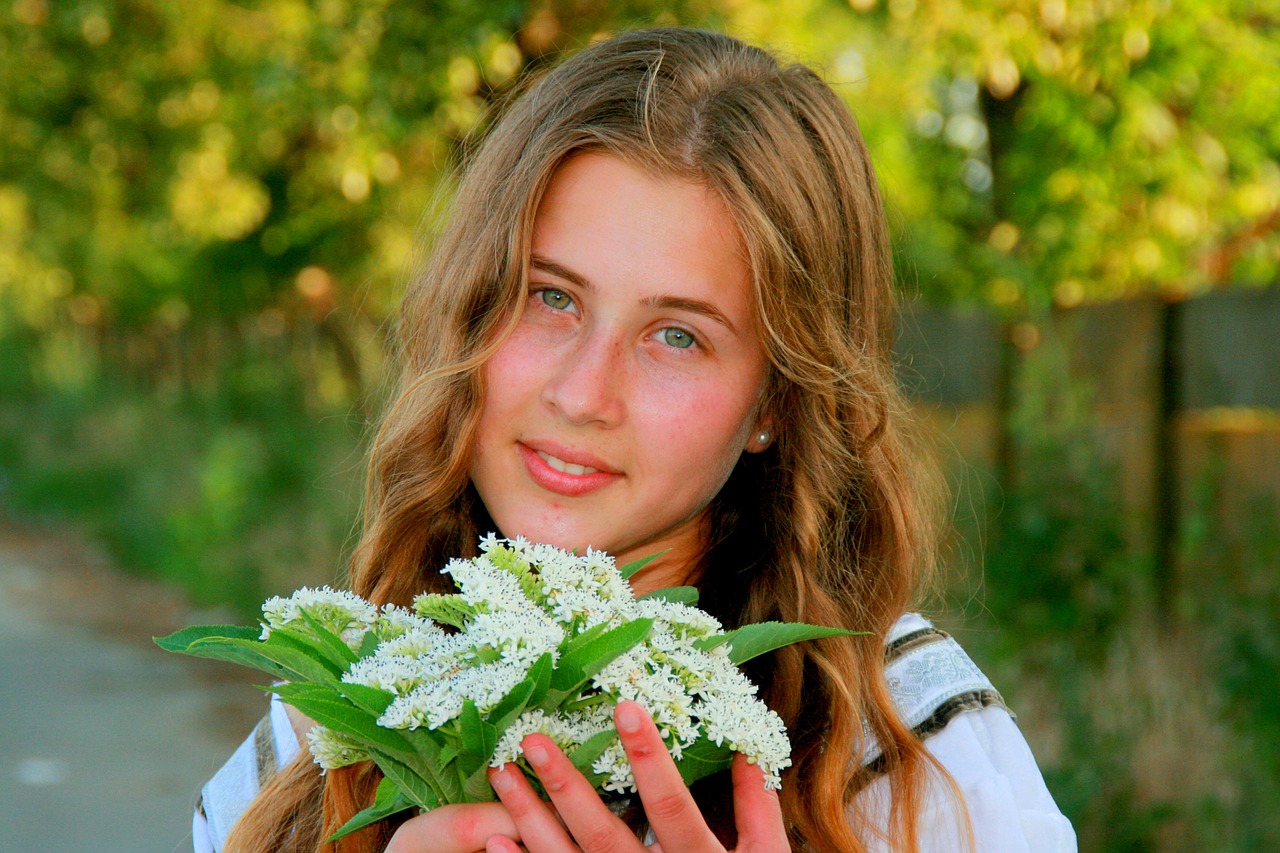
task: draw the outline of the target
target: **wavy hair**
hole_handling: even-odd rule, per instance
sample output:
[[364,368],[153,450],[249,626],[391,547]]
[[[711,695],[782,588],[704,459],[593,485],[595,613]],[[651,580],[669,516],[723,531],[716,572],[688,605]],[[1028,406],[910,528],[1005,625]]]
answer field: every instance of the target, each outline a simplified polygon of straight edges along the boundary
[[[577,151],[608,152],[660,178],[697,182],[718,191],[734,217],[749,255],[755,310],[770,365],[762,409],[772,416],[776,442],[762,454],[744,454],[711,508],[711,535],[702,558],[702,605],[728,625],[775,619],[843,626],[870,634],[800,644],[757,660],[750,674],[793,734],[793,767],[785,774],[781,802],[796,849],[856,852],[875,839],[901,851],[918,850],[917,825],[930,772],[950,780],[896,714],[885,683],[883,637],[919,591],[933,562],[935,478],[922,465],[889,363],[895,307],[888,235],[878,188],[864,143],[849,109],[813,71],[719,33],[687,28],[631,31],[586,48],[523,89],[464,165],[450,215],[425,268],[408,286],[398,331],[401,386],[373,444],[364,531],[353,560],[352,589],[377,602],[408,603],[416,593],[446,584],[437,569],[450,557],[475,553],[477,536],[491,525],[467,474],[484,397],[482,367],[516,322],[528,291],[530,245],[537,207],[557,167]],[[268,784],[232,834],[231,851],[334,850],[321,841],[371,799],[380,774],[369,763],[318,775],[305,754]],[[732,845],[731,793],[726,780],[712,778],[694,790],[716,833]],[[892,799],[887,826],[856,810],[854,794],[879,774],[887,776]],[[394,827],[381,825],[336,844],[342,853],[382,850]],[[884,756],[872,771],[860,761],[868,732],[880,743]]]

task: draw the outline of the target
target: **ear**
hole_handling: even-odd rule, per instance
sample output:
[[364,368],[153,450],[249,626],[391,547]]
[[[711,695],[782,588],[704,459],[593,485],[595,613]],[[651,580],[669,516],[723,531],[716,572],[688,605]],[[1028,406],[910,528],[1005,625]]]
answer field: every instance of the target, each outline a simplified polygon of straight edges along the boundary
[[745,448],[746,452],[760,453],[769,447],[775,440],[774,423],[772,416],[762,416],[755,426]]

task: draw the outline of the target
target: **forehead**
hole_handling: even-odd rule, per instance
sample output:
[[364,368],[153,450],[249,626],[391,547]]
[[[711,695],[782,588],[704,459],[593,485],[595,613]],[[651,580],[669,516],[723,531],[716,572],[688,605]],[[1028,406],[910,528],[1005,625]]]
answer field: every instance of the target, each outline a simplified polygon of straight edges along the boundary
[[534,224],[533,253],[574,271],[594,284],[624,283],[651,288],[699,291],[703,297],[713,294],[748,308],[751,302],[751,272],[743,239],[731,212],[717,191],[702,183],[660,176],[608,153],[586,152],[572,156],[557,169],[539,205]]

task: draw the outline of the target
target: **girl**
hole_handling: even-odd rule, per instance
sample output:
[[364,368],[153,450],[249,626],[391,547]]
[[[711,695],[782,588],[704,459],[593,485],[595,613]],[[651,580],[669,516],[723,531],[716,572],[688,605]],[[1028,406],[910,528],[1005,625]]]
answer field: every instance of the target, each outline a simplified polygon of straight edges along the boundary
[[728,626],[772,619],[842,626],[872,634],[790,646],[756,661],[749,673],[788,726],[794,755],[780,795],[764,790],[760,770],[739,760],[731,772],[685,789],[644,708],[623,702],[615,718],[638,779],[639,802],[614,814],[547,738],[531,734],[523,746],[552,802],[544,805],[515,767],[491,775],[499,803],[450,806],[325,845],[322,840],[371,800],[379,773],[368,763],[320,774],[296,740],[308,724],[279,705],[205,791],[195,839],[201,850],[477,853],[642,850],[644,841],[663,851],[1074,850],[1075,842],[998,695],[954,643],[907,610],[932,565],[931,482],[905,439],[906,417],[889,364],[894,306],[885,220],[866,149],[844,104],[816,75],[723,35],[693,29],[630,32],[582,51],[531,87],[504,114],[463,172],[449,223],[405,299],[400,330],[401,391],[376,438],[366,527],[354,561],[353,590],[376,602],[401,602],[447,583],[437,571],[451,557],[476,553],[477,537],[492,530],[564,547],[606,549],[621,562],[663,552],[632,581],[638,592],[685,583],[701,587],[701,605]]

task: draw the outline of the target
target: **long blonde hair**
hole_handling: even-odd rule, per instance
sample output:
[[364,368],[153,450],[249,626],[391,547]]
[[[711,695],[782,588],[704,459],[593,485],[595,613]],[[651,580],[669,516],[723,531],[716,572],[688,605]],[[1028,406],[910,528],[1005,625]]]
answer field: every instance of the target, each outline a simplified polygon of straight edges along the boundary
[[[918,820],[929,769],[940,770],[896,714],[885,683],[883,637],[912,601],[933,559],[932,479],[908,441],[905,412],[890,367],[894,303],[890,253],[881,200],[863,140],[846,106],[814,72],[801,65],[781,66],[770,54],[719,33],[688,29],[631,31],[583,50],[522,91],[464,166],[450,218],[422,274],[409,285],[399,325],[401,387],[374,443],[364,532],[353,561],[352,589],[374,601],[406,603],[417,593],[446,584],[437,571],[449,557],[474,553],[477,536],[491,525],[467,475],[484,393],[481,367],[517,319],[527,293],[531,237],[538,204],[558,165],[578,150],[606,151],[661,177],[698,182],[718,191],[737,220],[753,273],[754,302],[770,363],[764,407],[773,417],[776,442],[763,454],[745,454],[712,506],[711,536],[703,560],[702,605],[730,625],[772,619],[844,626],[872,634],[801,644],[758,660],[750,673],[791,730],[794,753],[781,798],[796,848],[855,853],[879,835],[896,849],[916,851]],[[320,841],[371,799],[379,776],[369,764],[318,775],[303,755],[266,787],[232,834],[229,851],[330,850]],[[854,809],[853,795],[881,772],[893,792],[889,825],[881,828]],[[716,831],[732,844],[728,785],[718,778],[694,790]],[[337,844],[342,853],[381,850],[394,827],[382,825]],[[874,772],[861,766],[865,723],[884,751]]]

